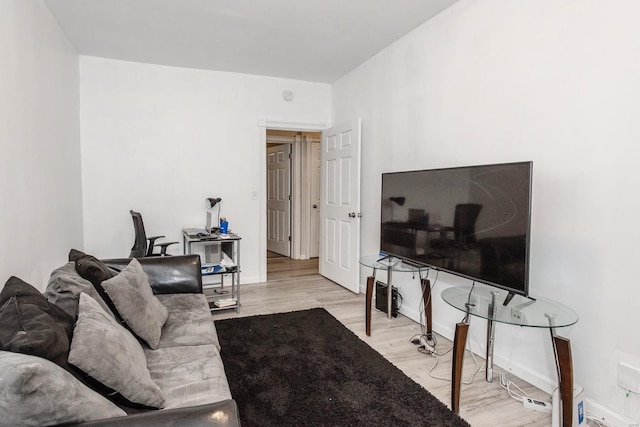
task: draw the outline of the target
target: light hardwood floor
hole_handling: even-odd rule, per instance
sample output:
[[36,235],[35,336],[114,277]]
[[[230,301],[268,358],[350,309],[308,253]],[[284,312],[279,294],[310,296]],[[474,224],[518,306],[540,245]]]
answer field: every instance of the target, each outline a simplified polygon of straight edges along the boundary
[[[378,352],[448,406],[450,406],[450,394],[451,384],[449,380],[437,379],[430,376],[430,370],[436,361],[435,357],[420,353],[410,339],[422,331],[419,324],[401,315],[388,321],[385,313],[373,309],[372,324],[372,336],[366,337],[365,329],[364,295],[353,293],[319,275],[317,259],[297,261],[282,257],[269,256],[268,261],[268,281],[264,283],[241,285],[241,303],[240,314],[234,310],[213,313],[214,320],[228,318],[300,310],[317,307],[324,308]],[[471,383],[462,385],[460,408],[460,415],[473,426],[501,426],[508,427],[531,426],[551,426],[551,415],[523,408],[522,404],[509,397],[507,391],[500,386],[499,375],[501,371],[497,366],[494,371],[495,380],[490,384],[484,380],[484,370],[478,372]],[[438,336],[437,352],[442,354],[432,375],[447,378],[451,376],[451,353],[444,354],[453,345],[448,339]],[[547,394],[509,374],[509,378],[531,397],[549,401]],[[476,366],[467,351],[462,380],[467,381]],[[479,364],[484,367],[484,361],[478,357]]]

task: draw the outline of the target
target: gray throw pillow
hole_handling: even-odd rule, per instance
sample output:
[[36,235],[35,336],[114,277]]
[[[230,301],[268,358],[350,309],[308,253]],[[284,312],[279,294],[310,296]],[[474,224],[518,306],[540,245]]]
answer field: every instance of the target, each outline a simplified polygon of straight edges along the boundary
[[155,408],[160,408],[164,406],[165,400],[162,391],[151,379],[143,349],[138,341],[124,328],[102,309],[96,301],[86,294],[81,293],[78,308],[78,318],[75,326],[69,354],[69,363],[75,366],[86,374],[106,387],[113,390],[129,402]]
[[48,425],[102,419],[124,416],[127,414],[108,400],[84,385],[61,367],[43,358],[17,353],[0,351],[0,418],[0,425]]
[[68,263],[54,270],[51,274],[47,287],[44,294],[48,301],[58,306],[75,319],[77,312],[78,299],[81,292],[86,293],[96,300],[104,308],[106,312],[113,316],[113,314],[108,306],[100,296],[92,284],[87,280],[81,277],[75,268],[74,262],[68,262]]
[[146,274],[138,260],[134,258],[117,276],[102,282],[102,286],[110,298],[122,318],[133,333],[146,342],[151,349],[158,349],[162,328],[168,317],[168,311],[153,293]]

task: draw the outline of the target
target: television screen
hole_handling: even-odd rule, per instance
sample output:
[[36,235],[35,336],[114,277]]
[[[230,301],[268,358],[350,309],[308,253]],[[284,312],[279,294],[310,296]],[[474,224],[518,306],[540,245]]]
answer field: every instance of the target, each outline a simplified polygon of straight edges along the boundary
[[528,275],[530,228],[532,162],[514,163],[388,173],[382,173],[381,224],[380,248],[382,252],[426,265],[523,295],[528,295]]

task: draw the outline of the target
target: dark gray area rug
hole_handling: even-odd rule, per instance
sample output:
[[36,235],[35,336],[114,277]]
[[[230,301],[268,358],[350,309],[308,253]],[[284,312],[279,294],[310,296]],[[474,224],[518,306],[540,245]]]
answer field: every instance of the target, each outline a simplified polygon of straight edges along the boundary
[[221,353],[232,395],[238,404],[241,421],[244,426],[281,426],[296,425],[351,426],[470,426],[421,386],[409,378],[322,308],[301,311],[215,321],[222,349]]

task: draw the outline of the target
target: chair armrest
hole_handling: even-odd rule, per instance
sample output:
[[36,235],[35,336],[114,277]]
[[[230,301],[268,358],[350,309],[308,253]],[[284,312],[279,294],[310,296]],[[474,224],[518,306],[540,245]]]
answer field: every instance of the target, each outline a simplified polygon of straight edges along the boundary
[[231,427],[240,426],[240,422],[237,405],[233,399],[214,403],[191,407],[152,411],[135,414],[122,417],[72,424],[73,426],[94,427],[113,427],[142,426],[165,427],[185,426],[194,427]]
[[[155,294],[192,293],[202,293],[202,282],[200,257],[197,255],[178,255],[174,256],[160,256],[137,258],[148,277],[151,286]],[[116,271],[122,271],[130,262],[131,258],[122,258],[120,259],[102,260],[108,267]]]
[[[178,244],[180,242],[174,241],[176,242],[164,242],[156,243],[155,246],[159,246],[161,249],[160,255],[166,255],[167,247],[174,244]],[[151,247],[151,250],[153,250],[153,247]]]
[[149,257],[154,255],[153,253],[154,247],[156,243],[154,242],[158,239],[166,237],[163,235],[158,235],[160,236],[155,236],[147,237],[148,244],[147,247],[147,252],[145,256]]

